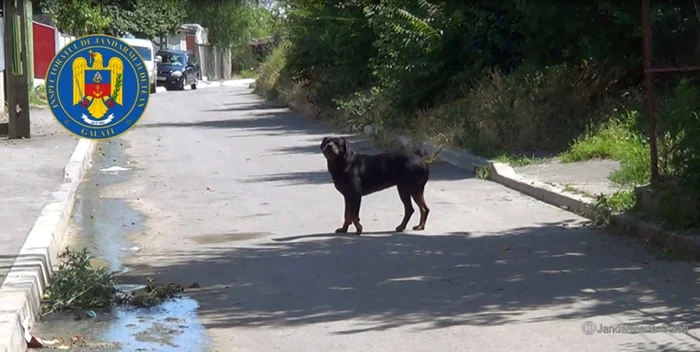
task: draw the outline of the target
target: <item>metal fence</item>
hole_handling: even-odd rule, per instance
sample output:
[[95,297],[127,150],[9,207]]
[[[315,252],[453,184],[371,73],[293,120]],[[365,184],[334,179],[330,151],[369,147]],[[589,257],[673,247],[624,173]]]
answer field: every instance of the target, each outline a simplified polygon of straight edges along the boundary
[[[659,157],[658,104],[655,85],[655,76],[660,74],[679,73],[700,72],[700,66],[693,65],[693,63],[675,63],[675,65],[663,65],[666,67],[656,67],[654,63],[653,52],[653,32],[652,5],[651,0],[641,0],[641,6],[643,37],[643,57],[646,95],[645,100],[645,106],[648,123],[650,142],[651,174],[651,183],[654,184],[660,182],[659,161]],[[693,0],[698,19],[700,22],[700,7],[697,0]],[[700,47],[699,43],[695,43]]]
[[202,44],[196,44],[196,49],[194,51],[200,62],[201,66],[202,77],[205,77],[209,80],[221,80],[230,79],[232,67],[231,60],[231,53],[230,49],[223,50],[215,46]]

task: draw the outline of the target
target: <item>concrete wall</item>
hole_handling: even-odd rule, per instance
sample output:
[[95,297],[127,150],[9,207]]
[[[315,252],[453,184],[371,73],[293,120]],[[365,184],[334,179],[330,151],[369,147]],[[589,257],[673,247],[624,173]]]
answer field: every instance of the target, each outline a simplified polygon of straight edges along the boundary
[[166,38],[166,47],[167,49],[178,50],[186,50],[186,37],[184,33],[182,34],[175,34],[171,35]]

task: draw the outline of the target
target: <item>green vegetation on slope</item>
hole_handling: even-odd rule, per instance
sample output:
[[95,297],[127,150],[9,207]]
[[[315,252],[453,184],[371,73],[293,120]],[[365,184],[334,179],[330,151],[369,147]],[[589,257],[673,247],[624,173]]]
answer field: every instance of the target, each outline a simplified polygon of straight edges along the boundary
[[610,177],[612,181],[624,185],[642,185],[648,183],[650,179],[650,152],[648,143],[642,135],[636,132],[639,115],[638,111],[628,111],[623,113],[621,117],[614,117],[593,129],[583,137],[575,141],[568,151],[561,154],[562,162],[573,162],[594,159],[613,159],[621,162],[621,168],[613,173]]

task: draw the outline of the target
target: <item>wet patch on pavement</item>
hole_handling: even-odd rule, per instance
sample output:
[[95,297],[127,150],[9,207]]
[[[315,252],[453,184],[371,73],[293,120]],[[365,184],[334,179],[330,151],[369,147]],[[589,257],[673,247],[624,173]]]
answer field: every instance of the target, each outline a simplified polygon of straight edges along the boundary
[[[153,307],[138,308],[120,306],[104,309],[50,314],[32,328],[32,333],[40,339],[57,343],[53,348],[70,346],[69,351],[207,351],[207,333],[195,314],[199,303],[186,296],[167,300]],[[110,196],[126,181],[144,166],[135,161],[130,161],[125,152],[128,143],[117,140],[101,144],[92,166],[81,185],[70,226],[69,246],[75,249],[85,247],[94,258],[93,264],[104,266],[118,275],[130,271],[123,264],[124,259],[141,251],[129,239],[144,233],[145,216],[130,206],[128,198]],[[137,285],[119,285],[119,290],[126,291],[143,286]]]
[[75,314],[54,314],[31,331],[43,340],[74,341],[71,351],[182,351],[203,352],[210,348],[205,328],[199,323],[196,313],[199,304],[191,298],[184,297],[167,301],[155,307],[149,308],[131,308],[117,307],[110,311],[99,311],[96,318],[92,319],[81,317],[78,321]]
[[216,244],[255,239],[270,236],[275,234],[268,232],[235,232],[231,233],[227,233],[206,235],[201,235],[189,237],[192,240],[199,244]]
[[[121,273],[129,271],[121,264],[124,256],[132,254],[139,250],[127,238],[132,234],[142,232],[144,218],[142,214],[131,207],[125,199],[105,197],[103,193],[106,188],[115,186],[127,180],[134,166],[122,150],[127,147],[125,142],[114,140],[100,147],[100,154],[95,159],[94,164],[80,187],[71,224],[75,230],[75,234],[71,240],[71,247],[86,247],[92,255],[98,258],[97,262],[108,267],[110,271]],[[124,165],[130,170],[116,171],[115,165]],[[107,172],[101,170],[113,170]]]

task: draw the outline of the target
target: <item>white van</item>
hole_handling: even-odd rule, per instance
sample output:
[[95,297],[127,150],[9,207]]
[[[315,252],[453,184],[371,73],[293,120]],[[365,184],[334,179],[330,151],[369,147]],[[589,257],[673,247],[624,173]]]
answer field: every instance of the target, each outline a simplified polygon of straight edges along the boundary
[[150,93],[156,93],[157,64],[161,59],[156,53],[155,48],[151,40],[144,39],[124,38],[120,38],[121,40],[130,45],[138,52],[143,59],[149,73],[150,85]]

